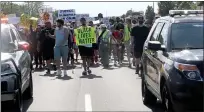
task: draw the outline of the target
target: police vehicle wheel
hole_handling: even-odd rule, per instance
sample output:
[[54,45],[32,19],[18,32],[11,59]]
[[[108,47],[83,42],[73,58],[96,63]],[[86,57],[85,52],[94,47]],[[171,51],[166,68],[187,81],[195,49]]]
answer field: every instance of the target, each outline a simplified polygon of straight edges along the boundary
[[14,108],[12,108],[16,111],[14,112],[22,112],[23,110],[23,104],[22,100],[23,102],[22,97],[21,89],[18,90],[20,91],[16,94],[16,98],[14,102]]
[[25,95],[26,99],[29,99],[33,97],[33,86],[32,73],[30,73],[29,85],[25,92]]
[[145,81],[144,83],[144,79],[143,78],[141,82],[142,82],[141,86],[142,84],[142,98],[143,102],[145,105],[152,104],[156,103],[157,99],[148,89],[146,86]]
[[166,84],[163,86],[162,93],[162,104],[165,110],[165,112],[173,112],[173,109],[172,106],[173,108],[172,103],[170,97],[170,96],[167,85]]

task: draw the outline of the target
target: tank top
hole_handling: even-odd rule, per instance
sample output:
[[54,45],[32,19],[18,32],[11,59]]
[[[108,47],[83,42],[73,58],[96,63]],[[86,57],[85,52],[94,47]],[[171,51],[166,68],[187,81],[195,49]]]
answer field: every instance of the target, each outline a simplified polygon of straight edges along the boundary
[[[65,36],[65,32],[64,32],[66,29],[63,27],[62,29],[57,29],[55,30],[55,34],[56,34],[55,46],[66,46],[68,44],[68,39],[66,41],[64,41],[64,38],[68,38],[63,36]],[[64,42],[63,42],[64,41]]]

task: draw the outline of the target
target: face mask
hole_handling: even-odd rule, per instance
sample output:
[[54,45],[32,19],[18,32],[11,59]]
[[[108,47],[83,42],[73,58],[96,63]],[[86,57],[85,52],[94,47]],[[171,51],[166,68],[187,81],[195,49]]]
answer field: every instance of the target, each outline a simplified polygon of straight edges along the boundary
[[139,24],[142,25],[143,23],[143,21],[139,21]]

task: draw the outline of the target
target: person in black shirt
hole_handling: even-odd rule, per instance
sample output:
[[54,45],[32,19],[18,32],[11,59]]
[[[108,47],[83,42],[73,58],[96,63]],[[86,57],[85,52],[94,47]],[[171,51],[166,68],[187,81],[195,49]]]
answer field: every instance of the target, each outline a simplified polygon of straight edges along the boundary
[[144,19],[143,17],[138,17],[138,19],[139,25],[138,25],[134,27],[133,28],[131,32],[131,35],[133,39],[131,40],[133,40],[134,52],[134,58],[135,56],[134,60],[136,67],[136,74],[138,74],[139,70],[140,59],[142,55],[143,51],[143,47],[144,43],[145,42],[147,37],[149,33],[149,28],[147,26],[143,25]]
[[51,64],[51,62],[54,58],[54,51],[55,39],[53,39],[47,36],[50,32],[51,35],[54,35],[54,30],[51,26],[51,23],[50,22],[46,22],[45,25],[45,27],[41,32],[39,40],[40,46],[41,51],[42,49],[43,55],[43,60],[47,61],[46,62],[47,68],[47,73],[50,74]]

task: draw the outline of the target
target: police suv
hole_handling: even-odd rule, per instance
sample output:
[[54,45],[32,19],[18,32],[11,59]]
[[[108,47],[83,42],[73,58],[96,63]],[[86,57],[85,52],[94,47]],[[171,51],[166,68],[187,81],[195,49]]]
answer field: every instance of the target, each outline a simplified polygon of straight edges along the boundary
[[168,111],[186,112],[188,110],[196,111],[199,110],[203,111],[203,86],[204,82],[203,80],[204,76],[203,53],[203,45],[204,39],[203,33],[204,29],[203,10],[169,10],[169,16],[163,17],[158,18],[153,25],[146,41],[144,45],[144,50],[142,58],[142,67],[141,71],[142,83],[142,95],[144,104],[149,104],[156,103],[157,99],[161,100],[165,110]]
[[[16,112],[21,112],[22,110],[22,100],[23,92],[27,99],[28,98],[32,98],[33,94],[33,89],[32,76],[31,67],[32,63],[31,58],[28,52],[29,45],[27,42],[23,41],[16,28],[11,24],[1,24],[1,75],[1,103],[4,104],[7,102],[11,102],[15,105],[12,106],[15,111]],[[11,107],[10,104],[9,107]]]

